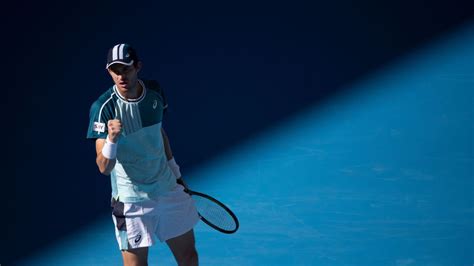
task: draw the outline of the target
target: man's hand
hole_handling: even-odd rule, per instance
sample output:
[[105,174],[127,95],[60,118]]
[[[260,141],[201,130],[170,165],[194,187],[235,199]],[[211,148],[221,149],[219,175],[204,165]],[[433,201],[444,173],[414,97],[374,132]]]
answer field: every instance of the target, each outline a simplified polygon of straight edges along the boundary
[[112,119],[114,120],[109,120],[107,125],[108,129],[108,137],[109,141],[113,143],[117,143],[120,135],[121,133],[121,121],[117,119]]
[[177,183],[181,185],[187,190],[188,188],[187,184],[185,183],[182,177],[177,179]]

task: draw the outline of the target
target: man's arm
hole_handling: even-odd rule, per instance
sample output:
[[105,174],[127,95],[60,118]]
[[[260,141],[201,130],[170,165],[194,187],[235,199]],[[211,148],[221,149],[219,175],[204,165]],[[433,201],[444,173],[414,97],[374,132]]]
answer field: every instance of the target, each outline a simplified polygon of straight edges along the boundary
[[163,137],[164,147],[167,158],[167,160],[171,160],[173,157],[172,151],[170,147],[169,140],[167,135],[163,128],[161,128],[161,132]]
[[187,186],[183,179],[179,169],[179,167],[176,163],[173,157],[172,151],[171,149],[169,140],[166,133],[162,127],[161,131],[163,138],[164,147],[168,162],[168,164],[172,171],[176,177],[177,181],[177,183],[182,185],[186,188],[188,187]]
[[107,125],[108,129],[108,134],[107,139],[96,139],[96,155],[97,153],[96,162],[100,172],[105,175],[109,175],[115,166],[116,160],[116,154],[117,144],[121,131],[121,122],[117,119],[112,119],[114,120],[109,120]]
[[116,159],[109,159],[104,156],[102,152],[103,148],[106,143],[106,139],[97,139],[96,142],[96,154],[97,152],[96,162],[100,172],[105,175],[110,175],[110,174],[114,167],[116,162]]

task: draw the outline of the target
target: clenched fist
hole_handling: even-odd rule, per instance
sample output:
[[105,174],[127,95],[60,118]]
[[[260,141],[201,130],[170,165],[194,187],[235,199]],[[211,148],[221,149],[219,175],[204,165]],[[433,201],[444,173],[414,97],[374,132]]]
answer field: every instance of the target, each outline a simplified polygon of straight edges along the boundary
[[109,120],[107,125],[108,129],[108,137],[109,141],[114,142],[112,143],[117,143],[118,140],[121,132],[121,121],[117,119],[112,119],[114,120]]

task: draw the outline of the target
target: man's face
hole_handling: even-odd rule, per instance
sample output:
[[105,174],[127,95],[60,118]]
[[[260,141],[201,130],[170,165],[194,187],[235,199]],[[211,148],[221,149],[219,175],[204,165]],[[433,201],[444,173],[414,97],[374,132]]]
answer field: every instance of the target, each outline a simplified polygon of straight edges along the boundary
[[138,73],[140,69],[140,64],[138,64],[136,68],[134,65],[128,66],[122,64],[116,63],[109,67],[108,71],[118,89],[122,92],[126,92],[131,89],[133,89],[137,86],[138,77],[137,73]]

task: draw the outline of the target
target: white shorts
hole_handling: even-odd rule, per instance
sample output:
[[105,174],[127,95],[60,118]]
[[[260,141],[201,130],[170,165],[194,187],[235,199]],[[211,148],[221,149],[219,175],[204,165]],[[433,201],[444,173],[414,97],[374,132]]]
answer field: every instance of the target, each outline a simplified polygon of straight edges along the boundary
[[192,198],[188,194],[183,191],[183,186],[177,185],[173,190],[166,193],[155,200],[147,200],[142,202],[132,203],[125,203],[113,200],[112,204],[113,212],[112,216],[115,226],[116,237],[121,250],[125,250],[151,246],[155,243],[157,238],[162,242],[181,235],[187,232],[193,228],[199,220],[199,216]]

